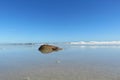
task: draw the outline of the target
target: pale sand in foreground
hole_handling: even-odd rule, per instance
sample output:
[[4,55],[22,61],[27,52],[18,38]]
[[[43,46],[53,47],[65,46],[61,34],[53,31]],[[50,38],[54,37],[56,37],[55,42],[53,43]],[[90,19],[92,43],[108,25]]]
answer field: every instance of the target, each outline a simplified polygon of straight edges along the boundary
[[76,65],[71,66],[67,65],[69,66],[61,66],[58,64],[53,65],[48,67],[35,68],[37,67],[33,68],[32,68],[21,71],[18,70],[18,71],[9,72],[5,74],[1,75],[0,73],[0,80],[119,80],[120,78],[120,68],[116,68],[117,70],[118,71],[114,71],[115,68],[111,68],[96,66],[86,66],[88,65],[84,66],[83,65],[79,66],[74,66]]

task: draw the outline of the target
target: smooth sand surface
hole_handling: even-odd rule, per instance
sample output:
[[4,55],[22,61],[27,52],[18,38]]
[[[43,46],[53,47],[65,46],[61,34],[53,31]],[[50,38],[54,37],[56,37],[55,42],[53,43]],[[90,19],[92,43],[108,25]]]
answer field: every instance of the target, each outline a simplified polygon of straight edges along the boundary
[[0,53],[0,80],[120,80],[120,62],[119,64],[120,58],[120,49],[118,48],[113,48],[109,47],[105,48],[93,48],[73,47],[65,47],[65,50],[58,52],[47,54],[42,54],[38,51],[35,50],[37,50],[37,46],[33,47],[27,47],[23,46],[25,47],[16,47],[16,50],[12,50],[15,48],[10,48],[9,51],[5,49],[4,51],[0,51],[3,53]]

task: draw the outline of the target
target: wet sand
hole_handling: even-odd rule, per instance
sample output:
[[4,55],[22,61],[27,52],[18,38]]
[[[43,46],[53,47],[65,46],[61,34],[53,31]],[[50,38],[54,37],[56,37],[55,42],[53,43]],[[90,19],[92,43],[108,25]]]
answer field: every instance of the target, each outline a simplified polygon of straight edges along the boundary
[[[67,68],[57,67],[49,67],[49,68],[33,69],[28,70],[30,71],[23,70],[25,71],[11,72],[0,76],[1,78],[1,80],[69,80],[67,79],[72,80],[82,80],[80,79],[85,80],[119,80],[120,78],[120,72],[116,71],[113,71],[113,69],[109,69],[100,67],[83,67],[85,68],[81,67],[77,68],[76,67],[72,68],[71,67]],[[74,69],[75,68],[77,69]]]
[[61,51],[48,54],[44,54],[40,53],[37,49],[38,46],[20,46],[14,47],[4,47],[5,49],[0,51],[0,80],[120,80],[120,62],[119,64],[120,58],[120,47],[94,47],[89,47],[83,46],[85,47],[77,46],[66,46],[65,45],[64,50]]

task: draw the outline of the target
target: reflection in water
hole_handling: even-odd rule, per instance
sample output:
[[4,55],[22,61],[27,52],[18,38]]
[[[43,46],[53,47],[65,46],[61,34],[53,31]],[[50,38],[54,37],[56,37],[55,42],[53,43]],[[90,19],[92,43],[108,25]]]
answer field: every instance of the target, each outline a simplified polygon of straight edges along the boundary
[[61,50],[63,49],[52,45],[42,45],[39,47],[39,51],[42,53],[46,54],[54,52]]

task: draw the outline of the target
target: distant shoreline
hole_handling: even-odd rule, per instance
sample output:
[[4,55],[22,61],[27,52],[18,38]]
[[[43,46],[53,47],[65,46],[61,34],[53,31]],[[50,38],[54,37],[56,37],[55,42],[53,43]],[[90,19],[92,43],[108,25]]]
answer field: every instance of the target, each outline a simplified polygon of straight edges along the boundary
[[0,45],[35,45],[48,44],[61,44],[74,45],[84,45],[85,46],[90,45],[94,45],[92,46],[97,45],[105,45],[103,46],[110,45],[120,45],[120,41],[78,41],[74,42],[52,42],[46,43],[48,42],[35,43],[0,43]]

